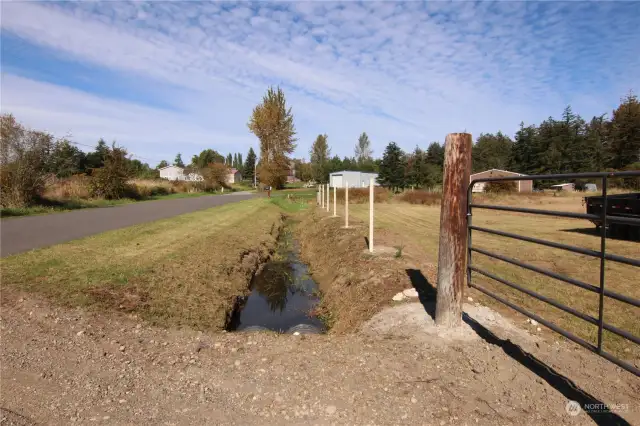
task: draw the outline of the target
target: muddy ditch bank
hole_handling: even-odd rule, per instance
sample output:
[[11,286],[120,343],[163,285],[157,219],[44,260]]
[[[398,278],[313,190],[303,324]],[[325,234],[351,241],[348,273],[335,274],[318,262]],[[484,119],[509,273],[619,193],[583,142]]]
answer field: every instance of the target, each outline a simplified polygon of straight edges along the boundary
[[349,229],[342,228],[344,223],[342,218],[332,218],[319,210],[313,209],[300,214],[300,221],[295,228],[295,235],[300,244],[300,255],[302,260],[309,265],[311,275],[320,287],[322,298],[317,309],[333,333],[340,333],[354,331],[364,322],[385,307],[390,305],[393,296],[400,291],[421,285],[420,279],[426,280],[422,274],[421,269],[428,276],[425,269],[429,265],[419,265],[416,260],[405,254],[397,258],[393,255],[373,256],[366,254],[365,237],[369,231],[363,224],[353,220],[353,227]]
[[250,281],[248,294],[236,298],[226,326],[227,331],[249,332],[254,331],[271,331],[281,333],[316,334],[323,333],[326,328],[316,309],[321,297],[318,286],[309,273],[307,265],[299,259],[299,245],[292,232],[293,221],[285,219],[279,231],[276,248],[269,258],[257,268]]

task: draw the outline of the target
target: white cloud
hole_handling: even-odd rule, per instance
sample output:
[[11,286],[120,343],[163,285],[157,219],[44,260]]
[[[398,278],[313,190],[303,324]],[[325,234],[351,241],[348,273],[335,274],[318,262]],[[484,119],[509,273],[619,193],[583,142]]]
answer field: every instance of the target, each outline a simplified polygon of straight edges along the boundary
[[[358,133],[368,131],[378,153],[389,140],[396,140],[406,149],[444,138],[447,133],[466,129],[474,134],[497,131],[514,132],[520,121],[531,123],[559,113],[567,103],[585,116],[609,111],[626,90],[640,88],[640,76],[632,71],[640,68],[640,33],[633,21],[640,13],[640,3],[461,3],[379,2],[351,3],[315,2],[238,4],[220,3],[125,2],[45,4],[3,3],[2,30],[72,58],[122,73],[140,75],[179,112],[145,109],[130,103],[113,105],[106,120],[88,118],[89,105],[106,101],[72,91],[74,97],[82,97],[82,107],[67,103],[65,113],[54,112],[58,125],[46,116],[48,109],[37,103],[41,94],[10,92],[13,96],[3,96],[3,110],[20,106],[24,120],[73,129],[75,134],[111,137],[115,131],[126,137],[157,138],[167,152],[177,150],[171,146],[173,135],[184,134],[204,148],[221,142],[206,134],[222,133],[221,137],[245,146],[253,140],[246,130],[246,119],[269,83],[283,85],[296,115],[301,141],[298,155],[305,155],[316,133],[328,133],[335,153],[351,155]],[[22,90],[34,90],[38,87],[12,76],[4,79],[3,92],[8,88],[7,79],[20,82]],[[129,110],[145,130],[139,133],[125,117]],[[162,134],[151,124],[156,117],[164,119]]]

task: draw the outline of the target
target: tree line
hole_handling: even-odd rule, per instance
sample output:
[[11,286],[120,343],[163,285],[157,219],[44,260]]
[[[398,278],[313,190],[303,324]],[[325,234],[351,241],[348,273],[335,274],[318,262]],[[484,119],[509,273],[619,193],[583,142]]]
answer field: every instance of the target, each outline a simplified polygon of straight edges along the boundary
[[[513,139],[501,132],[480,134],[472,148],[473,173],[496,168],[532,175],[539,174],[555,174],[625,170],[640,170],[640,103],[635,95],[627,94],[608,119],[606,114],[594,117],[589,121],[585,120],[568,106],[559,119],[550,117],[538,125],[520,126]],[[408,187],[429,188],[441,183],[444,147],[435,141],[424,152],[418,147],[411,153],[405,153],[392,141],[386,148],[379,166],[379,182],[384,186],[397,190]],[[620,186],[638,187],[638,180],[619,181]]]

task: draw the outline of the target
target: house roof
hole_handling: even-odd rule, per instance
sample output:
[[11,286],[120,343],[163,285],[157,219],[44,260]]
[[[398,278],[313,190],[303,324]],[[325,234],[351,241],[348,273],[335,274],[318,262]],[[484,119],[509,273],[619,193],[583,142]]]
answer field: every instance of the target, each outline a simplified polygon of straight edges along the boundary
[[172,165],[168,165],[170,166],[166,166],[158,169],[158,170],[162,170],[170,168],[177,168],[183,170],[185,169],[178,166]]
[[496,171],[500,172],[507,173],[520,176],[526,176],[526,174],[523,174],[515,172],[505,170],[497,169],[493,168],[495,169],[491,169],[476,173],[469,175],[472,177],[483,173]]
[[235,174],[239,172],[240,171],[235,168],[231,168],[229,172],[231,174]]
[[377,175],[379,173],[373,172],[366,172],[356,171],[350,170],[352,171],[346,170],[342,170],[344,171],[339,171],[331,173],[329,174],[332,175],[344,173],[354,173],[369,174],[373,174]]

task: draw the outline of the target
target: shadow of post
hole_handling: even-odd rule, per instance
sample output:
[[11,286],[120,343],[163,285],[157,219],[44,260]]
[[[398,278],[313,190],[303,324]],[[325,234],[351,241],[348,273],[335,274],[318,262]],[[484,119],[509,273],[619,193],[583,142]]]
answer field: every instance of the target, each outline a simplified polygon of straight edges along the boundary
[[[477,335],[488,343],[499,347],[511,358],[535,374],[568,399],[579,403],[582,408],[588,405],[602,407],[606,412],[592,412],[584,410],[597,425],[627,425],[631,424],[615,413],[608,410],[603,402],[580,388],[572,381],[548,365],[509,340],[501,339],[488,329],[465,313],[463,313],[463,321],[472,328]],[[414,269],[405,269],[412,284],[418,293],[420,301],[429,315],[435,319],[435,307],[437,292],[436,287],[430,283],[420,270]]]

